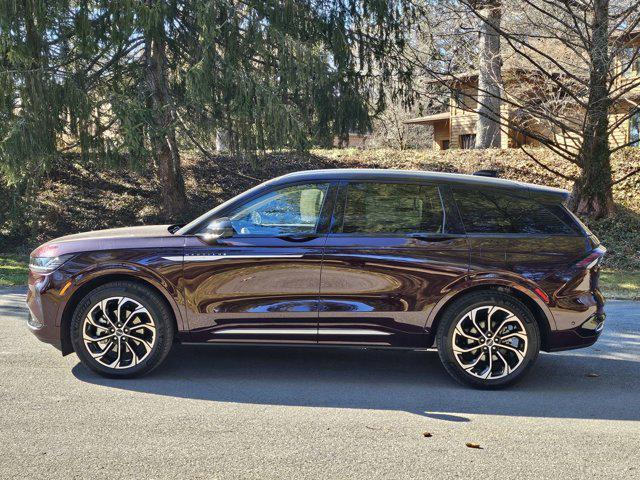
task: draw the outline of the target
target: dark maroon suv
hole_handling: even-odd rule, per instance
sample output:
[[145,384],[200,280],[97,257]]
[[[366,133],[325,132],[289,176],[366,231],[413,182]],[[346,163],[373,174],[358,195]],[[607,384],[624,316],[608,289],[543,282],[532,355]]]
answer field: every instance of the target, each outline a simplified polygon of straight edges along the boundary
[[29,325],[35,335],[67,354],[75,352],[86,367],[106,376],[129,377],[146,373],[162,363],[174,342],[347,346],[425,349],[436,347],[446,370],[458,380],[481,387],[501,386],[522,378],[541,350],[554,351],[589,346],[596,341],[604,325],[603,298],[598,288],[599,265],[606,248],[564,207],[567,191],[481,176],[386,170],[328,170],[294,173],[268,181],[228,201],[186,225],[121,228],[66,236],[42,245],[31,254],[28,297]]

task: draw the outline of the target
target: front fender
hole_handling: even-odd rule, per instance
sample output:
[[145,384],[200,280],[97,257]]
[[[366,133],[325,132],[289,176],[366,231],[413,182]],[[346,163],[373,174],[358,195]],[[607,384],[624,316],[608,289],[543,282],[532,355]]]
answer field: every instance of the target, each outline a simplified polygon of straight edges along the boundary
[[[70,284],[64,293],[68,306],[70,300],[74,298],[77,293],[84,293],[92,285],[99,285],[114,280],[131,280],[148,284],[162,295],[170,306],[174,314],[179,332],[189,329],[185,321],[184,300],[177,278],[172,280],[162,275],[155,270],[142,265],[125,262],[108,262],[88,265],[68,278]],[[60,311],[55,324],[60,325],[66,311],[66,307]]]

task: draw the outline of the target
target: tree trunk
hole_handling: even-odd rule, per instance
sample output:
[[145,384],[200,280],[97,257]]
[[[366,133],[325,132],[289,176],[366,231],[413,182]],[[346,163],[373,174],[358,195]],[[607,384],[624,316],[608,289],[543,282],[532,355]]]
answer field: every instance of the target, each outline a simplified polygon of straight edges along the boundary
[[589,53],[591,64],[589,84],[589,98],[585,120],[583,139],[578,158],[581,173],[574,185],[570,206],[577,214],[598,218],[612,214],[615,210],[612,192],[612,178],[608,132],[608,115],[609,103],[607,78],[611,63],[608,48],[608,26],[609,0],[594,0],[592,24],[592,47]]
[[501,144],[500,114],[502,86],[500,46],[500,36],[495,29],[500,27],[502,13],[500,0],[484,0],[479,7],[479,12],[483,19],[480,26],[479,43],[479,58],[478,99],[478,116],[476,130],[476,139],[475,148],[499,148]]
[[29,231],[29,235],[32,240],[37,239],[40,232],[40,206],[38,202],[38,195],[48,156],[56,152],[55,118],[52,117],[51,99],[47,96],[48,88],[44,74],[47,70],[46,60],[42,54],[43,34],[38,30],[36,21],[36,7],[32,0],[25,0],[23,4],[26,35],[25,40],[26,53],[29,57],[29,66],[25,73],[25,87],[21,96],[22,106],[22,114],[27,120],[31,127],[31,133],[25,143],[34,154],[26,158],[26,167],[16,191],[24,191],[23,195],[27,208],[22,209],[20,217],[23,222],[22,227],[25,234]]
[[163,212],[167,221],[179,221],[186,205],[185,187],[181,169],[180,156],[176,139],[175,126],[175,112],[168,84],[166,48],[166,38],[161,20],[159,25],[147,34],[147,39],[145,47],[146,67],[146,77],[151,99],[152,108],[153,126],[150,133],[151,144],[157,169],[157,176],[162,189]]
[[216,128],[216,137],[215,141],[216,147],[216,153],[221,154],[230,153],[230,136],[228,130],[221,128]]

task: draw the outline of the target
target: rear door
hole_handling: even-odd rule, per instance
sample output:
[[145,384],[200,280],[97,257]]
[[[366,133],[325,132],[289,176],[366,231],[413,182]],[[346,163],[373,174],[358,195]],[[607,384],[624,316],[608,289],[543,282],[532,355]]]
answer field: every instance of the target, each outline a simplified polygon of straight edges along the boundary
[[335,213],[325,247],[320,291],[319,344],[338,344],[387,345],[415,347],[425,346],[426,338],[424,328],[428,313],[449,285],[468,272],[468,249],[465,235],[453,231],[450,227],[457,217],[457,212],[444,202],[438,185],[417,182],[407,183],[372,181],[342,182],[336,201]]
[[214,245],[205,244],[197,237],[187,237],[184,260],[184,289],[186,302],[189,308],[189,323],[192,341],[203,342],[300,343],[316,343],[322,253],[328,229],[335,189],[330,182],[311,182],[277,187],[221,212],[220,216],[229,217],[235,232],[233,236],[219,241]]

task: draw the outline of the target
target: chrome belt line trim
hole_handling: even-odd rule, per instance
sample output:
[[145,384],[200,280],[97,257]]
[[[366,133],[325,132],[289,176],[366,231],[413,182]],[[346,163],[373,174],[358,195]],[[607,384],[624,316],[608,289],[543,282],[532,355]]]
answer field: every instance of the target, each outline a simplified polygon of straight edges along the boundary
[[227,259],[258,259],[262,258],[267,259],[292,258],[302,258],[303,254],[294,254],[290,255],[195,255],[175,256],[170,256],[162,257],[163,259],[176,262],[184,260],[186,262],[202,262],[215,261]]

